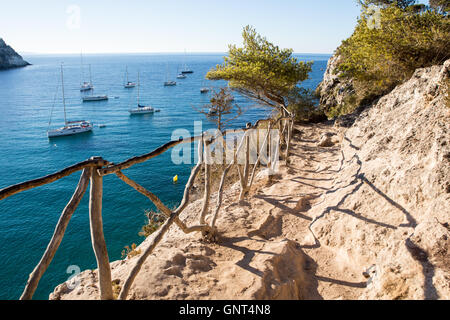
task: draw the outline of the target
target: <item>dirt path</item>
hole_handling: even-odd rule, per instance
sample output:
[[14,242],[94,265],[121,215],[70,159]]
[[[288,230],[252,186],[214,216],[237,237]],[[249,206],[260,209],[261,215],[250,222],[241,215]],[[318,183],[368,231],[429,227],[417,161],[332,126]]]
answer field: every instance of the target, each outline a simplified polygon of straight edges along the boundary
[[[294,241],[307,256],[306,267],[305,271],[308,277],[309,290],[302,290],[302,299],[356,299],[366,284],[366,280],[359,270],[354,270],[342,260],[338,252],[328,248],[323,244],[316,242],[309,228],[315,216],[314,210],[310,210],[322,201],[322,195],[333,189],[336,176],[342,164],[342,158],[339,145],[327,148],[322,148],[317,146],[323,133],[335,132],[333,128],[325,125],[316,125],[312,126],[297,126],[291,153],[289,166],[281,168],[282,172],[281,177],[277,182],[270,186],[261,187],[254,195],[252,211],[259,212],[270,212],[270,218],[261,229],[264,239],[272,241],[287,239]],[[252,234],[257,235],[258,231]]]
[[[147,259],[130,292],[130,299],[355,299],[365,285],[365,280],[361,273],[351,269],[351,265],[342,260],[339,254],[316,241],[309,228],[314,218],[313,208],[321,202],[321,196],[333,187],[335,177],[342,163],[339,145],[323,149],[317,146],[323,133],[334,131],[332,127],[324,125],[296,126],[289,166],[281,165],[279,174],[269,183],[267,178],[257,178],[247,201],[238,203],[239,187],[237,183],[224,193],[223,209],[217,223],[221,236],[219,243],[204,243],[198,234],[185,235],[176,227],[172,227],[155,252]],[[98,289],[96,285],[97,271],[87,270],[80,275],[80,285],[70,291],[63,283],[56,290],[51,299],[95,299],[98,295]],[[116,283],[122,284],[137,257],[111,263],[112,275]],[[195,224],[202,204],[200,200],[191,204],[181,216],[189,224]],[[143,251],[148,240],[138,247]]]

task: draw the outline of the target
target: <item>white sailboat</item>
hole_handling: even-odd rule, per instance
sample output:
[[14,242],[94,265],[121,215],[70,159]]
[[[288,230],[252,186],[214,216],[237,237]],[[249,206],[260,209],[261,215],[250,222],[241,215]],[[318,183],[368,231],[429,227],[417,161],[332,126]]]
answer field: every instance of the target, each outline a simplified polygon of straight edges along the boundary
[[177,68],[177,79],[186,79],[187,77],[186,75],[180,72],[179,71]]
[[136,83],[129,81],[128,74],[128,69],[126,66],[126,81],[124,85],[124,88],[134,88],[136,85]]
[[155,109],[151,106],[147,106],[143,105],[140,104],[140,75],[138,71],[138,86],[137,103],[138,107],[134,109],[130,109],[129,112],[131,115],[144,114],[151,114],[155,112],[159,112],[160,110]]
[[95,95],[93,94],[94,88],[92,83],[91,70],[91,66],[89,63],[89,68],[90,82],[84,82],[84,85],[83,83],[82,87],[85,85],[90,87],[90,89],[82,90],[80,88],[80,91],[91,91],[91,95],[86,95],[82,96],[82,101],[84,102],[99,101],[108,100],[108,96],[106,95]]
[[64,119],[65,123],[64,127],[52,130],[48,130],[47,133],[48,138],[52,138],[56,137],[72,135],[88,132],[93,130],[93,126],[91,122],[85,120],[71,121],[67,121],[66,114],[66,108],[65,99],[64,86],[63,65],[61,65],[61,72],[62,94],[62,98],[64,110]]
[[209,88],[204,85],[204,79],[202,82],[202,86],[200,90],[201,95],[202,94],[205,94],[209,92],[210,90],[210,88]]
[[169,67],[167,62],[166,82],[165,80],[164,85],[165,86],[176,86],[177,83],[175,81],[171,80],[169,80]]
[[[91,95],[85,95],[82,97],[82,101],[85,102],[100,101],[107,100],[109,99],[107,95],[94,95],[94,91],[92,88],[91,93]],[[89,65],[89,70],[91,76],[91,65]],[[90,83],[92,86],[92,79]]]
[[82,76],[80,90],[82,92],[93,90],[94,87],[92,83],[91,74],[91,68],[89,64],[89,70],[90,80],[89,82],[85,81],[84,76],[84,72],[83,57],[81,52],[80,56],[81,60],[81,74],[82,72],[81,78]]

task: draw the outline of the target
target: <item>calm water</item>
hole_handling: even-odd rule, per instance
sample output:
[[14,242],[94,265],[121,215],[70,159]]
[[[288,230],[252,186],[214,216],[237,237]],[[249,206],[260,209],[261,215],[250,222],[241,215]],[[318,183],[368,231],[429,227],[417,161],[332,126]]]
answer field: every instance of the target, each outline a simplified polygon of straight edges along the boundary
[[[212,127],[205,117],[194,111],[193,107],[208,103],[208,95],[201,95],[199,91],[202,85],[217,87],[226,84],[222,82],[204,82],[203,77],[209,69],[222,62],[222,54],[194,55],[156,55],[84,55],[84,63],[92,65],[92,78],[97,94],[108,93],[110,101],[82,103],[79,88],[81,74],[80,56],[31,56],[24,58],[34,65],[25,68],[0,72],[0,189],[13,184],[45,175],[96,155],[117,163],[132,156],[148,152],[171,139],[172,132],[178,128],[185,128],[193,134],[195,120],[203,120],[203,130]],[[0,299],[18,299],[30,274],[39,261],[50,239],[61,212],[70,198],[79,179],[78,173],[51,184],[19,194],[0,202],[0,239],[2,246],[0,253]],[[103,215],[105,236],[111,261],[119,259],[124,246],[144,241],[138,234],[146,219],[143,210],[153,208],[147,199],[113,176],[107,176],[104,181]],[[55,286],[67,280],[70,274],[66,273],[68,266],[77,265],[83,270],[96,267],[95,259],[90,242],[87,193],[72,218],[58,252],[40,283],[35,295],[36,299],[46,299]],[[173,165],[169,152],[150,161],[127,170],[126,174],[159,196],[169,206],[176,206],[181,199],[184,185],[190,172],[191,165]],[[60,89],[56,91],[60,76],[59,65],[64,62],[65,86],[68,118],[74,120],[85,119],[94,122],[95,128],[92,134],[48,140],[46,133],[52,113],[52,127],[59,127],[63,122],[63,112]],[[129,72],[130,80],[137,81],[137,70],[141,72],[141,102],[162,110],[159,114],[129,117],[128,108],[136,106],[137,89],[123,89],[126,64]],[[314,88],[321,80],[329,56],[297,55],[302,60],[315,60],[314,69],[304,86]],[[268,110],[252,107],[234,125],[240,128],[247,122],[267,116]],[[195,72],[184,79],[175,79],[177,67],[186,62]],[[179,84],[174,87],[163,87],[168,66],[170,76]],[[254,104],[236,95],[236,103],[247,107]],[[179,184],[172,184],[172,176],[179,174]],[[97,124],[106,124],[106,128],[98,128]],[[89,77],[87,65],[84,76]],[[57,98],[52,112],[55,93]]]

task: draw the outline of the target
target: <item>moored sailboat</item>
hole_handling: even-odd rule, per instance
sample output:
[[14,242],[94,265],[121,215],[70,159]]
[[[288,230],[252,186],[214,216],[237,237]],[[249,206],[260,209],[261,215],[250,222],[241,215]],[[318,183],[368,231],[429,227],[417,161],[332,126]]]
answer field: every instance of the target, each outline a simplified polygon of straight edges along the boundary
[[107,95],[93,95],[89,96],[86,96],[82,97],[83,102],[100,101],[107,100],[109,99]]
[[91,67],[89,64],[89,73],[90,77],[89,78],[89,82],[84,80],[84,70],[83,57],[81,52],[80,56],[81,62],[81,80],[80,91],[83,92],[93,90],[94,87],[92,83],[91,74]]
[[[194,71],[188,67],[186,63],[184,63],[184,68],[181,72],[181,74],[192,74]],[[186,50],[185,52],[185,61],[186,59]]]
[[[62,94],[62,98],[64,110],[64,119],[65,123],[64,127],[58,128],[59,129],[48,130],[47,133],[48,138],[52,138],[56,137],[72,135],[93,131],[93,126],[91,122],[85,120],[71,121],[67,121],[66,114],[65,94],[64,91],[64,84],[63,65],[61,65],[61,72]],[[50,127],[51,119],[49,125]]]
[[169,80],[169,67],[167,62],[166,82],[165,80],[164,85],[165,86],[175,86],[178,84],[175,81],[171,80]]
[[128,74],[128,69],[126,66],[126,81],[124,85],[124,88],[134,88],[136,85],[136,83],[129,81]]
[[160,110],[155,109],[151,106],[147,106],[143,105],[140,104],[140,75],[138,71],[138,83],[137,88],[138,86],[137,103],[138,107],[134,109],[130,109],[129,112],[131,115],[144,114],[151,114],[155,112],[159,112]]

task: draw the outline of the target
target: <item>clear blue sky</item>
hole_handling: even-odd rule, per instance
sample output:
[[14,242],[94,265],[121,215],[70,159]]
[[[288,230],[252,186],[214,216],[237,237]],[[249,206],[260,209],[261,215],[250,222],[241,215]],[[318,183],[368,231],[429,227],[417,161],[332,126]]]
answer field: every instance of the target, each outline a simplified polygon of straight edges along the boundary
[[[188,0],[129,0],[125,1],[107,0],[14,0],[2,2],[0,14],[0,36],[9,44],[19,52],[53,53],[79,53],[81,50],[86,53],[157,52],[226,52],[228,44],[241,44],[241,33],[244,26],[249,24],[255,27],[257,31],[279,46],[290,48],[299,53],[332,53],[342,40],[351,35],[360,11],[355,0]],[[80,8],[79,25],[77,21],[77,8]],[[78,6],[70,11],[71,6]]]

